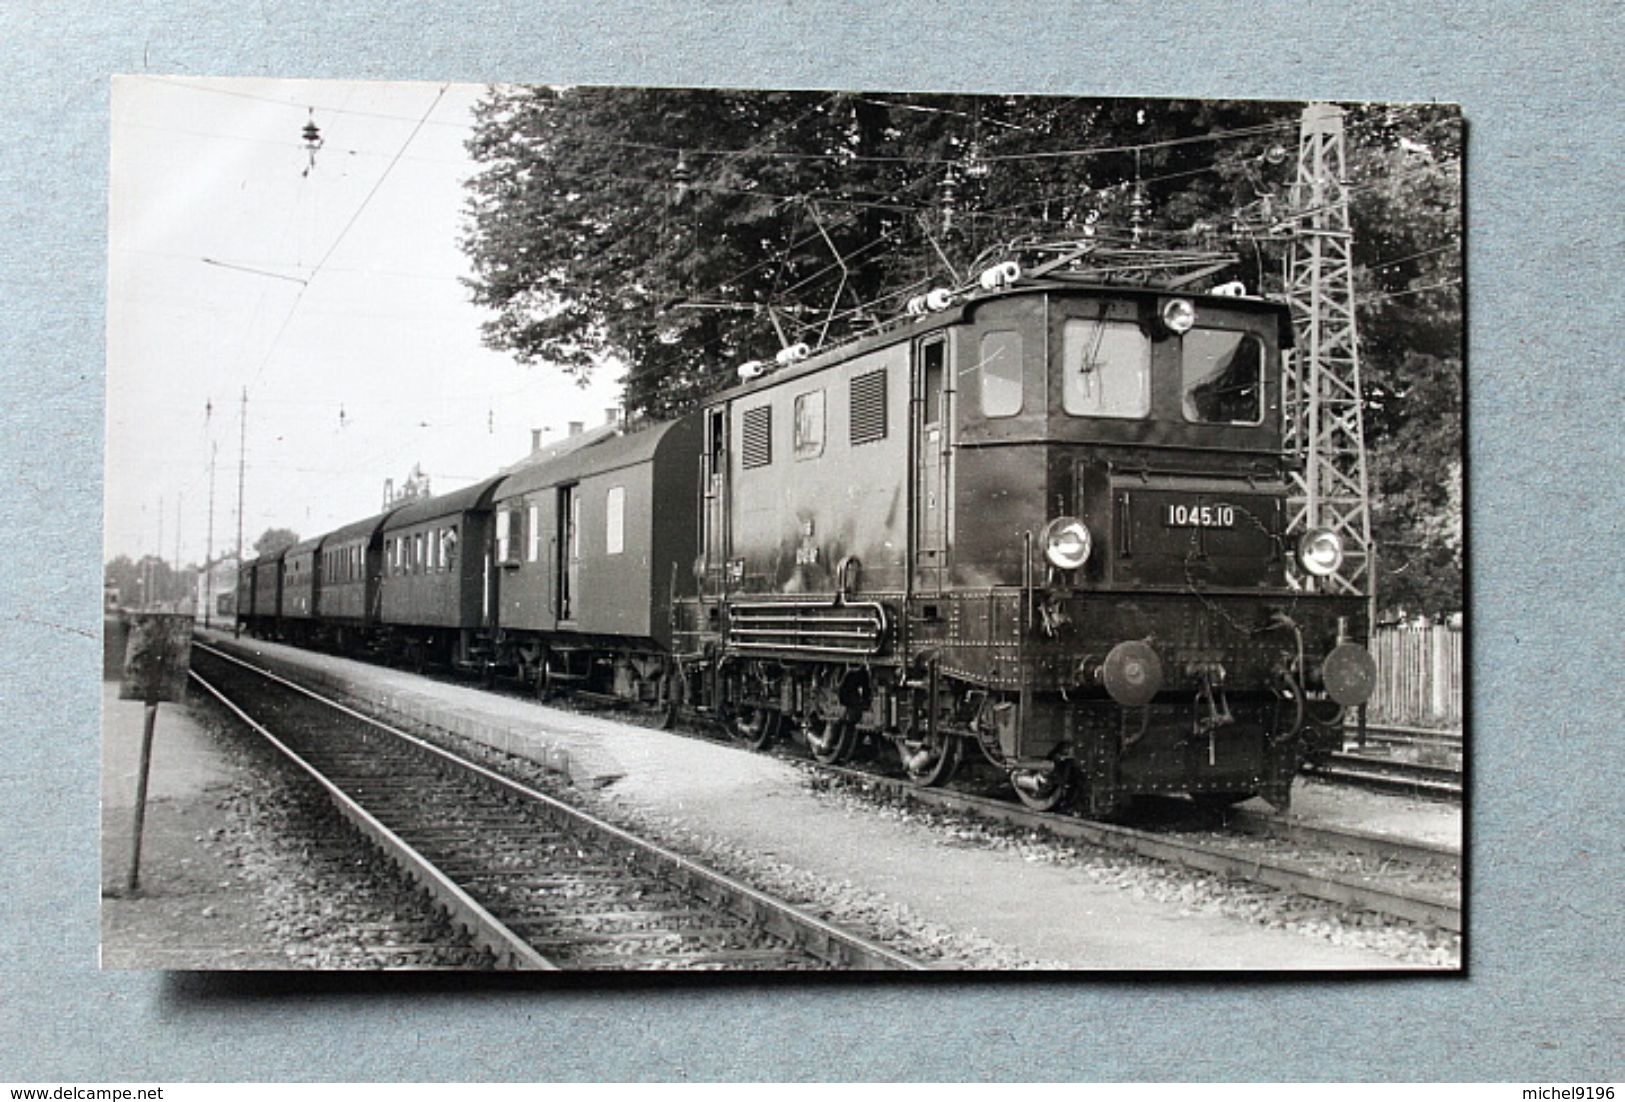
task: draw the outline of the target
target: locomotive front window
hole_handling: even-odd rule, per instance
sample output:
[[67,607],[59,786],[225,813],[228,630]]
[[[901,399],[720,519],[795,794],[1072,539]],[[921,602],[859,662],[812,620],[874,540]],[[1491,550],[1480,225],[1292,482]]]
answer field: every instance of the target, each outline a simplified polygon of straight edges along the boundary
[[1067,413],[1080,416],[1135,418],[1147,416],[1150,408],[1151,340],[1137,323],[1069,318],[1062,327],[1063,407]]
[[1023,354],[1021,333],[1010,330],[994,330],[982,336],[977,367],[980,381],[980,401],[983,415],[987,417],[1006,417],[1020,413],[1023,403]]
[[1188,422],[1255,425],[1262,422],[1264,401],[1263,344],[1256,336],[1232,330],[1193,329],[1182,337],[1182,399],[1184,416]]

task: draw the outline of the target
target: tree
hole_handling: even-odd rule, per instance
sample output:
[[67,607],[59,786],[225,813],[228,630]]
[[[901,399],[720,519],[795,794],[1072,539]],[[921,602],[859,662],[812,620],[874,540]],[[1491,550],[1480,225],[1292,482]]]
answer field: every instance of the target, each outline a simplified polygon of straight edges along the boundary
[[1454,108],[1377,105],[1355,110],[1349,119],[1352,133],[1350,168],[1358,286],[1374,540],[1378,549],[1377,594],[1380,608],[1440,615],[1463,609],[1463,323],[1461,303],[1461,118]]
[[[795,343],[826,344],[902,311],[906,299],[936,284],[964,283],[1005,241],[1095,235],[1129,241],[1134,170],[1145,176],[1146,236],[1181,243],[1221,236],[1218,219],[1192,230],[1192,214],[1245,196],[1245,159],[1233,141],[1218,158],[1206,135],[1243,127],[1242,145],[1255,146],[1295,118],[1292,104],[1090,101],[1041,98],[520,87],[493,90],[478,106],[470,153],[484,168],[471,180],[465,248],[474,264],[474,300],[495,313],[483,331],[487,343],[528,363],[550,363],[581,379],[610,358],[625,364],[627,408],[660,416],[679,413],[734,379],[737,365]],[[1123,143],[1164,143],[1179,142],[1136,154]],[[1088,155],[1056,157],[1054,151],[1081,147]]]
[[193,598],[197,571],[193,568],[177,571],[162,557],[150,554],[134,561],[126,555],[119,555],[107,563],[104,572],[105,581],[117,588],[121,605],[130,608],[154,607],[161,605],[175,606]]
[[300,536],[292,529],[272,527],[266,530],[253,544],[253,549],[256,555],[273,555],[299,542]]

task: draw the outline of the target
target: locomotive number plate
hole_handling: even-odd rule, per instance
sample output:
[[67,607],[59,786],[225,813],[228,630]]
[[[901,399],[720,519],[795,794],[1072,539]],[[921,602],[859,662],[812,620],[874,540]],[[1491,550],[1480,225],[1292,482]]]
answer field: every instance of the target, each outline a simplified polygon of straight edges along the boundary
[[1235,506],[1220,504],[1167,504],[1164,508],[1164,525],[1170,527],[1233,528],[1235,523]]

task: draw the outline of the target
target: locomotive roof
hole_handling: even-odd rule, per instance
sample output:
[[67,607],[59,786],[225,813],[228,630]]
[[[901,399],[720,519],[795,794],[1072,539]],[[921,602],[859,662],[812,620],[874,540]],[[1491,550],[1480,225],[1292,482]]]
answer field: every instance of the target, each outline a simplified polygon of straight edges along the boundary
[[390,516],[401,508],[397,506],[363,520],[352,522],[323,536],[324,541],[347,540],[362,536],[371,537]]
[[1088,284],[1054,278],[1028,281],[991,292],[976,291],[943,310],[928,314],[903,316],[885,325],[880,331],[813,353],[809,358],[713,395],[706,404],[730,400],[793,378],[819,371],[873,350],[908,341],[920,335],[968,321],[980,305],[996,299],[1061,292],[1081,297],[1152,298],[1186,298],[1217,308],[1253,310],[1276,314],[1282,347],[1292,347],[1293,337],[1289,307],[1283,303],[1251,296],[1229,296],[1198,293],[1179,288],[1117,284]]
[[498,475],[453,492],[406,504],[388,518],[384,524],[386,531],[428,520],[465,512],[489,505],[491,493],[506,476]]
[[586,476],[603,473],[651,461],[663,440],[682,419],[653,423],[634,432],[602,439],[561,456],[521,468],[510,475],[497,496],[504,499]]

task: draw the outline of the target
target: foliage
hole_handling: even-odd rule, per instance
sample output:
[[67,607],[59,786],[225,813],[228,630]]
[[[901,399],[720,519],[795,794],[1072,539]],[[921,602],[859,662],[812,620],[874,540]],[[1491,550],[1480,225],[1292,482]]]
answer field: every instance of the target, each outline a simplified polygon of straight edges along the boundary
[[[1241,144],[1248,149],[1287,133],[1295,118],[1291,105],[1061,100],[1038,97],[876,96],[837,93],[520,87],[494,90],[479,106],[470,152],[484,168],[470,183],[466,248],[474,264],[474,300],[494,311],[485,340],[529,363],[550,363],[582,378],[607,358],[625,363],[628,410],[661,415],[679,412],[732,380],[738,363],[771,356],[788,343],[839,340],[901,310],[907,296],[972,277],[974,260],[1013,238],[1080,237],[1092,215],[1099,238],[1129,239],[1134,156],[1122,143],[1193,139],[1140,156],[1149,214],[1146,231],[1188,241],[1192,212],[1247,196],[1243,149],[1228,147],[1216,167],[1211,130],[1276,125]],[[1089,156],[1051,157],[1060,148],[1103,147]],[[1221,227],[1209,222],[1196,232],[1207,240]]]
[[275,554],[299,542],[299,534],[291,529],[274,527],[266,530],[253,544],[253,549],[256,555]]
[[[860,333],[930,286],[963,284],[1014,241],[1090,239],[1093,243],[1227,251],[1240,258],[1214,280],[1242,279],[1251,288],[1278,292],[1287,242],[1266,232],[1283,214],[1302,104],[1249,101],[1155,101],[689,89],[503,87],[491,90],[478,107],[469,150],[481,169],[470,182],[464,247],[473,262],[473,299],[492,312],[483,332],[489,346],[584,379],[607,363],[624,365],[625,405],[634,415],[673,416],[734,381],[736,366],[796,342],[827,343]],[[1448,610],[1460,607],[1460,490],[1445,473],[1460,470],[1460,287],[1414,290],[1458,275],[1460,115],[1448,109],[1361,107],[1348,115],[1359,287],[1364,358],[1383,603]]]
[[196,571],[192,569],[177,571],[164,558],[149,554],[136,561],[125,555],[119,555],[106,564],[104,575],[106,581],[116,587],[121,605],[130,608],[140,608],[158,604],[174,604],[194,598]]
[[1378,550],[1378,595],[1382,609],[1438,616],[1462,610],[1463,538],[1463,321],[1461,301],[1461,174],[1462,130],[1459,112],[1448,108],[1374,106],[1353,111],[1349,120],[1359,315],[1374,540]]

